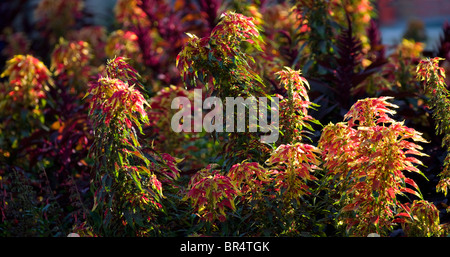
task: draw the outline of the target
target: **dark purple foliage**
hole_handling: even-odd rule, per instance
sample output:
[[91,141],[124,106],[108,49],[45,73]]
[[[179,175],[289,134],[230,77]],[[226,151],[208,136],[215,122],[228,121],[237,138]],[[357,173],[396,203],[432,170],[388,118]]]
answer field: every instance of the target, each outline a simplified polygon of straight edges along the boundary
[[448,22],[446,22],[443,26],[443,33],[440,38],[439,46],[436,53],[435,52],[435,56],[445,58],[446,60],[450,60],[450,23]]

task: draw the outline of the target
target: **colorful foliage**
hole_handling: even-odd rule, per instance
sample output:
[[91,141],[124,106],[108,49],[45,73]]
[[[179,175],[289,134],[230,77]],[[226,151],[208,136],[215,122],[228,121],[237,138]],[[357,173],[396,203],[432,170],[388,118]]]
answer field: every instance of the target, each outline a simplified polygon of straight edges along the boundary
[[402,122],[397,122],[387,115],[396,113],[389,107],[397,107],[387,101],[389,97],[361,99],[352,106],[350,110],[344,117],[349,122],[335,125],[331,124],[326,126],[318,145],[323,151],[323,157],[329,176],[333,176],[337,183],[343,180],[340,190],[342,196],[339,201],[342,205],[341,212],[353,212],[354,214],[343,219],[347,224],[351,234],[362,236],[372,233],[385,234],[392,226],[395,212],[399,205],[396,195],[403,195],[409,193],[422,198],[418,185],[412,179],[405,176],[404,171],[422,173],[414,164],[423,165],[421,161],[410,155],[426,156],[419,151],[423,148],[413,142],[426,142],[420,133],[411,128],[404,126]]
[[[443,68],[438,66],[438,62],[443,58],[435,57],[437,58],[422,60],[417,67],[417,80],[424,81],[425,91],[431,95],[430,106],[433,110],[433,117],[436,121],[436,134],[444,134],[444,137],[442,141],[442,146],[447,148],[447,152],[449,151],[450,143],[450,126],[448,116],[447,114],[450,107],[449,94],[445,81],[445,72]],[[450,185],[450,156],[448,153],[445,159],[442,172],[438,175],[442,178],[437,186],[437,190],[444,192],[445,196]]]
[[[32,11],[33,19],[26,18],[31,5],[22,0],[11,5],[0,25],[6,26],[0,37],[0,196],[0,236],[64,236],[76,234],[83,236],[364,236],[372,235],[392,236],[399,232],[405,236],[448,236],[447,192],[450,185],[449,93],[447,89],[449,26],[445,25],[437,51],[424,51],[426,44],[405,38],[390,50],[382,43],[373,1],[363,0],[233,1],[175,0],[118,0],[99,25],[88,0],[41,0]],[[280,116],[256,115],[259,129],[264,118],[277,125],[278,140],[271,143],[261,142],[267,131],[257,130],[247,121],[240,131],[236,121],[232,130],[226,127],[215,131],[174,132],[171,121],[177,111],[171,102],[178,96],[190,102],[201,95],[202,99],[212,96],[226,104],[229,98],[254,98],[259,109]],[[199,115],[190,125],[195,128],[204,123],[208,106],[203,102],[191,105],[183,111]],[[254,111],[249,101],[230,110],[236,120]],[[260,99],[279,100],[267,103]]]
[[5,87],[5,93],[12,98],[12,101],[18,101],[28,106],[37,104],[39,99],[45,96],[44,90],[48,88],[52,83],[51,73],[50,72],[43,62],[30,55],[17,55],[8,61],[6,69],[2,72],[1,77],[5,77],[8,76],[9,83]]
[[100,232],[110,235],[119,235],[123,234],[142,235],[149,233],[155,233],[156,229],[152,224],[155,211],[162,208],[160,200],[163,196],[161,183],[154,172],[148,168],[152,162],[153,167],[159,163],[152,157],[153,163],[142,151],[135,128],[142,133],[142,124],[148,123],[148,117],[144,107],[149,105],[140,92],[134,88],[135,83],[129,86],[129,82],[137,81],[138,75],[121,57],[109,61],[106,69],[107,77],[101,77],[90,85],[88,93],[90,97],[90,116],[93,121],[94,133],[95,138],[91,150],[95,163],[96,170],[93,176],[95,180],[92,186],[95,191],[93,211],[97,214],[101,221],[97,226]]
[[400,207],[405,211],[396,215],[400,217],[395,220],[403,225],[402,227],[406,235],[410,237],[427,237],[440,236],[445,233],[446,226],[440,224],[439,212],[434,204],[425,200],[414,200],[413,204],[407,203]]
[[219,171],[212,169],[217,165],[208,165],[208,166],[195,174],[191,179],[188,186],[188,191],[185,197],[186,200],[190,199],[191,200],[195,210],[201,218],[209,222],[213,222],[217,219],[222,222],[226,220],[225,207],[234,211],[236,208],[234,204],[234,198],[238,195],[238,191],[230,178],[225,175],[221,175]]

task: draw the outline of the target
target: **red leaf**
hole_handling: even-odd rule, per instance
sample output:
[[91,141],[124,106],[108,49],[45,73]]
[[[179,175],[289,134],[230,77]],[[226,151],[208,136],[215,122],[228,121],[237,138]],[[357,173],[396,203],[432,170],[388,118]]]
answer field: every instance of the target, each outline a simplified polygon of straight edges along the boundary
[[415,191],[409,188],[404,188],[400,190],[402,191],[400,192],[405,192],[413,194],[419,197],[421,196]]
[[401,218],[396,218],[391,222],[396,223],[406,223],[406,220]]
[[356,209],[357,208],[356,203],[352,203],[347,205],[341,210],[344,211],[351,211]]
[[377,179],[375,179],[373,183],[372,188],[373,191],[377,191],[378,190],[380,185],[380,181]]
[[375,225],[377,225],[379,222],[379,216],[377,216],[372,218],[371,217],[371,222]]
[[390,197],[393,199],[395,198],[395,193],[393,188],[389,188],[387,191]]
[[412,186],[417,189],[418,189],[418,186],[415,182],[415,181],[409,178],[405,178],[405,183],[406,183]]
[[400,216],[410,218],[410,215],[407,213],[403,212],[398,214],[395,216]]

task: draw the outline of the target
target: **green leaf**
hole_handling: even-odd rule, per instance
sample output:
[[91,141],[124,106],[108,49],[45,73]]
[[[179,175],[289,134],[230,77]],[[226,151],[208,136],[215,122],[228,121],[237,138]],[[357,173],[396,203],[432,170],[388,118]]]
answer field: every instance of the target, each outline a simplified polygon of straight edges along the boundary
[[137,186],[140,191],[142,191],[142,186],[140,180],[140,176],[133,170],[128,174],[130,174],[134,181],[136,186]]
[[140,145],[137,139],[136,134],[134,128],[130,134],[130,136],[135,147],[139,147]]

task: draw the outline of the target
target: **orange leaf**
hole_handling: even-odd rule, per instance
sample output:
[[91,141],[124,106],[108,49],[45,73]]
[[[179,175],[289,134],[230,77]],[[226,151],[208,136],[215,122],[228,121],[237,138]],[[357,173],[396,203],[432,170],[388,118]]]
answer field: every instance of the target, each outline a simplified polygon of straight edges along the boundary
[[56,130],[58,130],[62,125],[63,124],[59,121],[55,121],[51,126],[51,129]]

